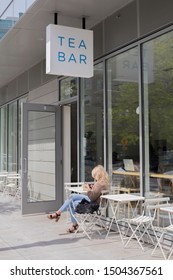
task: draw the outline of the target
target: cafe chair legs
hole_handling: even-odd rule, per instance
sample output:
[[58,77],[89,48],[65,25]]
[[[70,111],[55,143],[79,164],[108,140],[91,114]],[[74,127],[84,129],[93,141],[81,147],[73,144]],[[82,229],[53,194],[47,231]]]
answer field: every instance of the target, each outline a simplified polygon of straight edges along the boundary
[[78,233],[80,232],[78,231],[82,231],[82,233],[88,237],[88,239],[92,240],[91,239],[93,226],[94,226],[94,220],[95,214],[93,213],[94,214],[87,213],[89,214],[75,214],[76,222],[77,220],[78,227],[74,234],[74,236]]
[[[143,211],[142,215],[129,219],[124,219],[127,224],[129,229],[131,230],[131,234],[124,246],[127,247],[130,241],[135,238],[137,241],[142,250],[144,250],[144,246],[141,244],[145,242],[146,238],[148,238],[149,243],[155,244],[155,240],[157,240],[158,241],[156,232],[154,224],[154,221],[158,219],[157,214],[161,206],[165,206],[168,205],[169,198],[165,197],[166,198],[148,199],[147,199],[143,205]],[[145,241],[144,239],[145,236]]]
[[148,216],[142,215],[141,216],[127,220],[126,221],[128,225],[128,227],[131,231],[131,234],[124,246],[125,247],[127,247],[130,241],[135,238],[137,241],[142,250],[144,250],[144,248],[141,242],[141,241],[144,242],[143,239],[144,235],[148,235],[147,236],[153,244],[153,240],[150,235],[149,230],[152,226],[153,218]]
[[[104,221],[104,220],[106,216],[106,211],[108,202],[104,198],[104,194],[102,198],[100,198],[100,200],[99,209],[91,214],[92,213],[81,214],[75,213],[75,215],[74,215],[78,225],[79,225],[78,229],[75,231],[75,235],[81,231],[85,235],[91,240],[91,239],[95,232],[96,233],[100,236],[102,235],[102,231],[106,229],[106,227]],[[105,194],[106,192],[102,193]]]
[[[156,251],[157,248],[159,248],[162,253],[163,256],[165,260],[170,258],[173,253],[173,245],[168,249],[170,250],[164,250],[163,246],[164,236],[165,238],[166,234],[173,233],[173,225],[170,225],[164,228],[160,228],[160,233],[161,233],[159,238],[157,238],[157,242],[153,250],[151,255],[153,256]],[[168,251],[167,253],[166,255],[166,251]]]

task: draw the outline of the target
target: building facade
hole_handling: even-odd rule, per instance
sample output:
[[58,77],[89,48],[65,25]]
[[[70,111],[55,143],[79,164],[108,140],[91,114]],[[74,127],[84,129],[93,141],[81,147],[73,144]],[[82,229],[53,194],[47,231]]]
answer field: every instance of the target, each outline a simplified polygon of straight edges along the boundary
[[[64,182],[91,181],[91,170],[95,165],[100,164],[104,165],[108,172],[113,186],[118,182],[125,191],[132,191],[139,192],[147,197],[159,194],[172,197],[173,193],[173,144],[172,107],[173,103],[172,82],[173,64],[172,59],[173,19],[172,12],[173,4],[171,0],[155,0],[109,1],[105,3],[98,0],[84,5],[84,1],[73,1],[74,8],[81,10],[85,8],[91,14],[86,14],[86,28],[94,30],[94,74],[92,78],[65,77],[45,74],[45,28],[48,24],[52,23],[81,28],[83,15],[74,17],[73,8],[70,15],[70,0],[66,0],[67,10],[56,1],[34,1],[34,3],[0,42],[0,59],[4,53],[8,57],[8,47],[18,59],[24,60],[24,65],[16,61],[10,65],[10,71],[4,73],[0,81],[0,152],[1,156],[0,169],[10,171],[21,171],[23,180],[22,213],[30,213],[53,210],[62,203],[64,196]],[[28,48],[21,50],[19,45],[19,53],[8,45],[10,40],[11,45],[20,44],[16,39],[26,41]],[[1,58],[0,75],[5,67]],[[24,27],[25,32],[19,32],[20,26]],[[17,39],[12,36],[16,31]],[[29,29],[31,34],[27,33]]]

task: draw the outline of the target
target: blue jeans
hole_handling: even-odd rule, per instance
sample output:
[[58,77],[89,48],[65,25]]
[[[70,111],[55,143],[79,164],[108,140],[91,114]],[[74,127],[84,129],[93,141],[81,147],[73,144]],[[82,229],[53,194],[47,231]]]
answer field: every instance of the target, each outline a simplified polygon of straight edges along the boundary
[[[76,222],[76,220],[74,216],[75,212],[75,209],[74,209],[80,201],[84,198],[88,201],[90,202],[90,200],[88,196],[87,195],[79,194],[71,194],[69,198],[70,199],[65,200],[64,204],[60,207],[59,211],[64,212],[68,210],[69,210],[71,219],[71,222],[74,223]],[[70,205],[70,209],[69,207]]]

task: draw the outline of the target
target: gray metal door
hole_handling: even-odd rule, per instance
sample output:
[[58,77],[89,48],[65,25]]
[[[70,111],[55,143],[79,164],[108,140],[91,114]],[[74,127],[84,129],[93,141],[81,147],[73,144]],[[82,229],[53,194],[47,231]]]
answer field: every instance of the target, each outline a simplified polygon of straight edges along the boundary
[[28,103],[23,103],[22,117],[23,122],[22,125],[22,214],[40,213],[52,211],[58,208],[62,201],[63,190],[62,189],[62,156],[60,136],[61,132],[60,108],[56,106]]

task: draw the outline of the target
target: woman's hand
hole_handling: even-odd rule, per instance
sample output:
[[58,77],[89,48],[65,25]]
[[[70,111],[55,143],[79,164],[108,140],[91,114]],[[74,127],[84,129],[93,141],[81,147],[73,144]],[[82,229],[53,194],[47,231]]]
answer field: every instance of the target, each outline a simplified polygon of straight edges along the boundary
[[87,191],[92,189],[92,185],[88,184],[89,183],[84,183],[83,186],[83,190],[86,190]]

